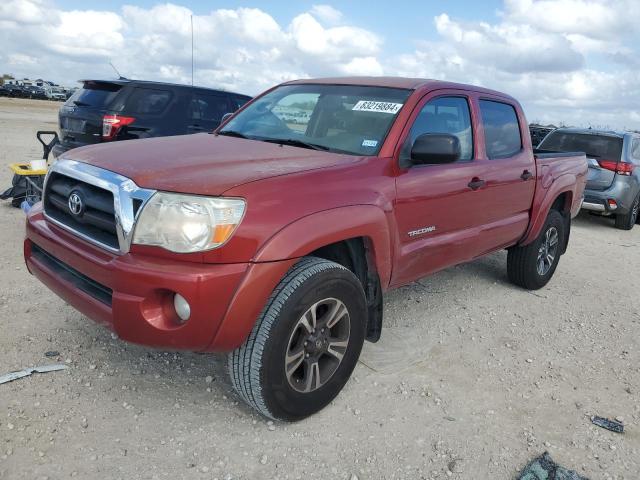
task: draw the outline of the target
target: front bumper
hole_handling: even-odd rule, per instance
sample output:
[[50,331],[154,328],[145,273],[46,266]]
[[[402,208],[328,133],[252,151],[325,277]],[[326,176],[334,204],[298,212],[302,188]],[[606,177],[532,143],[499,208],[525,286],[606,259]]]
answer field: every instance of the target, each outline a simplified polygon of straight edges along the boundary
[[[27,237],[24,244],[24,255],[28,270],[65,301],[93,320],[111,329],[122,339],[131,342],[156,347],[197,351],[227,351],[237,347],[245,340],[268,297],[293,261],[288,261],[259,264],[246,263],[230,264],[203,264],[137,254],[116,255],[92,245],[46,221],[40,208],[36,205],[27,217]],[[180,322],[173,308],[173,293],[181,294],[191,305],[191,317],[184,323]]]

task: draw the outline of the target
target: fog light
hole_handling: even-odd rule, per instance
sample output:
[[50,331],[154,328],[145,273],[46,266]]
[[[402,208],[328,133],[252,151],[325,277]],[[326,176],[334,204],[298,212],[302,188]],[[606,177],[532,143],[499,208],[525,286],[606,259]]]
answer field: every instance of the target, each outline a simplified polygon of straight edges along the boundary
[[612,209],[617,209],[617,203],[616,201],[612,199],[608,199],[608,204],[611,210]]
[[179,294],[175,293],[173,301],[175,310],[179,318],[184,322],[188,320],[190,316],[190,306],[186,299]]

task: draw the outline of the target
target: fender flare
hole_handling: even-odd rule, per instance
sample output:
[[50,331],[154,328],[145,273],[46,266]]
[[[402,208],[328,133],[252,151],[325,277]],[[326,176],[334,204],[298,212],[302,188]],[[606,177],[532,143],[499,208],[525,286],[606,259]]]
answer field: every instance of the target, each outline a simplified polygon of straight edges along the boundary
[[354,238],[361,237],[367,238],[383,290],[390,283],[392,264],[392,238],[386,213],[380,207],[373,205],[353,205],[318,212],[301,218],[286,226],[271,237],[260,249],[254,257],[253,262],[270,262],[302,257],[326,245]]
[[[529,229],[519,244],[522,245],[527,245],[533,242],[540,234],[552,205],[559,196],[565,193],[569,193],[570,197],[567,204],[564,205],[564,212],[570,215],[573,202],[575,197],[576,183],[577,179],[575,175],[570,174],[566,174],[555,179],[548,189],[545,190],[541,201],[534,197],[533,209],[536,213],[530,223]],[[536,198],[537,196],[538,190],[536,190]]]
[[[371,205],[356,205],[323,211],[301,218],[283,228],[266,241],[252,260],[246,274],[237,290],[213,339],[204,350],[209,352],[233,350],[245,341],[274,289],[298,259],[314,251],[323,246],[356,237],[366,237],[371,251],[371,256],[375,262],[381,285],[388,285],[391,275],[391,243],[390,230],[385,213],[381,208]],[[249,297],[253,301],[245,301]]]

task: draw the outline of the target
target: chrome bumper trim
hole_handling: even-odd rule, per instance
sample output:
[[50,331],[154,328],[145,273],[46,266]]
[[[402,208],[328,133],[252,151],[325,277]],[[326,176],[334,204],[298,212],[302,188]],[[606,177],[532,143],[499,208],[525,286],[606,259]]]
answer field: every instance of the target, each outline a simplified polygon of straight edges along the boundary
[[595,203],[583,202],[581,208],[585,210],[592,211],[601,212],[605,212],[606,210],[604,205],[603,204]]

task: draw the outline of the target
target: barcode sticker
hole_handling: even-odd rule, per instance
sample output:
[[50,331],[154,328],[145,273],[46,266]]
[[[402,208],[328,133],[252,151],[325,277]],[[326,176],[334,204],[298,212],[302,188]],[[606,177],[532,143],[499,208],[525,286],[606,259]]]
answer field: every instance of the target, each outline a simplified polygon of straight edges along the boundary
[[361,100],[356,103],[352,109],[354,111],[362,111],[375,112],[395,114],[400,110],[403,105],[399,103],[385,102],[371,101]]

